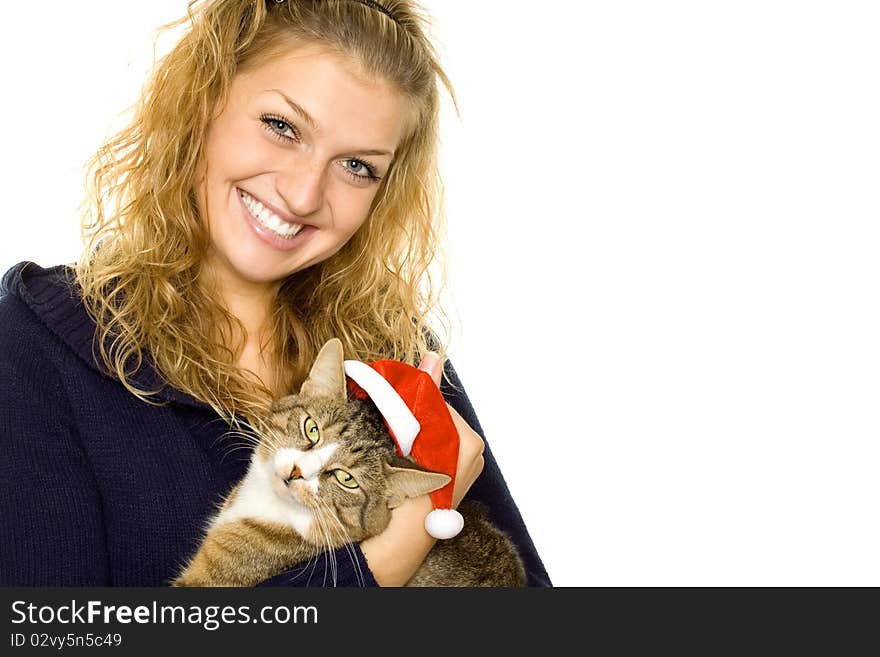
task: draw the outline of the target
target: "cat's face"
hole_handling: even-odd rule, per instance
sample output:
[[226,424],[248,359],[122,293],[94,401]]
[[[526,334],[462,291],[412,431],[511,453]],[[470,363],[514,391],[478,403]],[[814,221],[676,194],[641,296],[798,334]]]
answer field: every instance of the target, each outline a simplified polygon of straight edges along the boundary
[[344,373],[341,341],[333,339],[323,347],[299,393],[282,398],[274,405],[266,423],[268,434],[256,447],[252,468],[259,468],[275,503],[288,506],[300,518],[294,525],[306,539],[321,545],[358,541],[381,532],[390,520],[390,510],[406,498],[420,495],[442,487],[450,480],[447,475],[425,471],[397,455],[393,442],[383,421],[371,402],[348,397]]

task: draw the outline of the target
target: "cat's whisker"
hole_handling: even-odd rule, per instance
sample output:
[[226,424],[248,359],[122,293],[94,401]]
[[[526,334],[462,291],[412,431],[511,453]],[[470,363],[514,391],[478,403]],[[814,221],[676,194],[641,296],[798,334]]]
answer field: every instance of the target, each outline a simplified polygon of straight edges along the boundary
[[276,432],[276,428],[261,419],[258,420],[259,428],[255,430],[255,434],[261,437],[276,441],[280,444],[284,442],[283,438],[279,437]]
[[279,436],[275,432],[271,432],[273,433],[267,434],[267,442],[272,448],[276,450],[284,448],[286,445],[284,438]]
[[320,499],[318,500],[327,510],[327,515],[336,525],[339,529],[343,545],[346,549],[346,551],[350,558],[355,569],[358,582],[361,587],[365,586],[365,580],[359,564],[348,532],[337,516],[332,510],[327,503]]
[[325,530],[328,537],[328,543],[331,550],[330,554],[332,567],[333,579],[333,586],[336,587],[338,582],[338,565],[336,557],[336,549],[330,529],[331,529],[325,518]]
[[327,561],[329,561],[333,585],[335,588],[337,581],[337,568],[335,558],[335,550],[332,543],[332,539],[325,521],[324,514],[321,508],[321,499],[315,498],[318,503],[314,509],[315,513],[315,517],[320,527],[322,536],[327,547],[326,554]]
[[253,450],[259,443],[260,437],[246,432],[234,430],[229,430],[219,435],[212,443],[212,449],[219,442],[229,437],[243,439],[245,445],[235,444],[230,445],[231,451],[223,453],[220,462],[236,450],[241,448]]
[[237,446],[230,448],[230,450],[224,453],[221,458],[221,463],[228,457],[232,456],[235,452],[240,451],[244,451],[249,454],[253,454],[253,449],[245,446]]
[[243,443],[256,447],[260,442],[260,437],[249,434],[229,434],[241,439]]
[[252,436],[255,441],[255,446],[261,442],[274,450],[277,450],[285,446],[285,442],[284,438],[278,435],[274,429],[265,423],[261,423],[261,428],[258,430],[253,430]]
[[[312,567],[312,570],[309,576],[309,580],[310,582],[312,577],[313,577],[318,564],[318,560],[321,554],[321,549],[317,546],[313,546],[314,551],[313,560],[314,558],[314,563]],[[325,578],[326,576],[326,565],[325,567]]]
[[224,453],[224,457],[234,453],[238,451],[245,451],[252,452],[254,448],[248,445],[231,445]]
[[328,510],[329,518],[335,523],[339,530],[342,544],[345,548],[354,567],[358,583],[361,587],[365,586],[365,579],[362,571],[349,533],[336,514],[325,503]]
[[305,574],[311,564],[311,570],[306,580],[306,585],[310,582],[314,574],[321,551],[319,548],[311,544],[311,542],[304,543],[310,548],[308,558],[296,565],[301,565],[302,567],[294,573],[288,581],[292,583],[296,581],[301,576]]
[[302,562],[302,568],[295,572],[288,581],[292,583],[296,581],[301,575],[303,575],[308,568],[311,563],[312,565],[312,572],[309,576],[309,581],[311,577],[317,564],[316,560],[313,565],[312,563],[317,555],[317,553],[310,555],[308,559]]
[[231,437],[237,438],[242,440],[248,444],[255,446],[260,443],[261,436],[255,432],[245,431],[230,430],[223,433],[213,442],[214,446],[219,441],[226,438]]
[[[321,587],[326,586],[327,570],[327,563],[329,560],[329,555],[326,554],[326,550],[321,545],[316,543],[315,546],[317,556],[324,555],[324,561],[325,569]],[[317,535],[321,539],[320,543],[326,544],[326,539],[321,522],[320,516],[317,512],[314,516],[316,523],[321,531]]]
[[254,449],[260,442],[259,438],[245,434],[240,434],[229,432],[224,436],[230,436],[238,439],[238,442],[233,444],[232,446],[237,447],[246,446]]
[[341,544],[334,539],[334,535],[332,531],[332,527],[328,521],[332,521],[338,524],[338,520],[330,507],[321,499],[318,500],[322,507],[326,532],[328,536],[328,542],[331,544],[334,579],[334,587],[338,580],[338,564],[336,558],[336,549],[339,547],[348,547],[344,540]]

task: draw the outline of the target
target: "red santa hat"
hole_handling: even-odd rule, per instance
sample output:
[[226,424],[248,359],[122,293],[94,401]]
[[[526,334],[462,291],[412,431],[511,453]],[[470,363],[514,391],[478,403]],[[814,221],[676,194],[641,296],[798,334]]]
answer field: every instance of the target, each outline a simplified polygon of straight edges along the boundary
[[369,364],[347,359],[343,364],[352,396],[362,399],[370,398],[381,413],[401,455],[412,458],[418,464],[430,470],[448,475],[452,478],[445,486],[430,493],[434,509],[425,519],[425,529],[432,536],[439,539],[453,538],[463,527],[463,518],[452,506],[453,494],[459,449],[459,436],[442,394],[428,373],[411,365],[391,360],[380,360]]

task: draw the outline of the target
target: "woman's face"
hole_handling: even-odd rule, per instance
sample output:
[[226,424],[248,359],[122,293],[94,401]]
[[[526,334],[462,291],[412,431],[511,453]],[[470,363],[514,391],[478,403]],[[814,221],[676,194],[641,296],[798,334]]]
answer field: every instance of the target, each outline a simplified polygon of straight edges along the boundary
[[[388,84],[359,78],[350,62],[311,46],[300,46],[269,62],[233,78],[228,101],[209,126],[202,165],[207,164],[196,185],[200,216],[207,219],[212,246],[208,264],[218,273],[221,281],[236,284],[264,284],[277,282],[335,254],[364,222],[382,178],[388,171],[408,118],[407,101]],[[295,108],[303,110],[311,121]]]

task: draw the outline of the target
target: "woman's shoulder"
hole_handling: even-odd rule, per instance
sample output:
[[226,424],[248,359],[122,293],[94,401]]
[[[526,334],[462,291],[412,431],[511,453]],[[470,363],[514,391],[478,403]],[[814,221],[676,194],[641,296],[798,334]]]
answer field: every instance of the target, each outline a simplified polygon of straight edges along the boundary
[[45,268],[32,261],[21,261],[8,269],[0,278],[0,300],[9,296],[28,301],[39,299],[52,292],[71,294],[75,288],[75,281],[74,266],[70,264],[59,264]]
[[0,279],[0,352],[6,354],[30,350],[35,358],[46,350],[40,348],[52,344],[62,344],[78,352],[85,341],[90,342],[94,332],[94,326],[87,314],[77,294],[73,270],[70,265],[57,265],[47,268],[30,261],[22,261],[8,269]]

